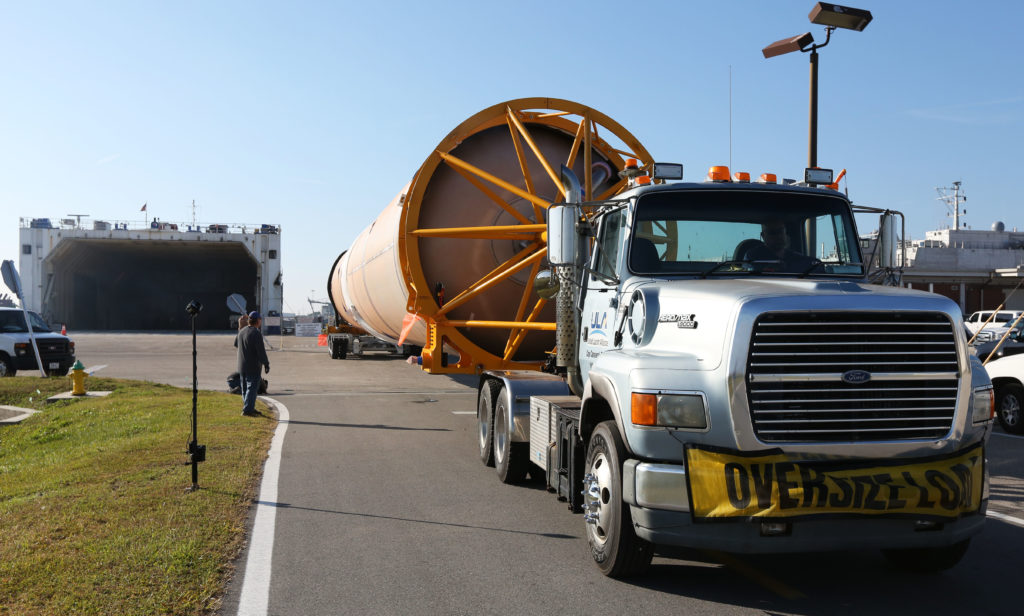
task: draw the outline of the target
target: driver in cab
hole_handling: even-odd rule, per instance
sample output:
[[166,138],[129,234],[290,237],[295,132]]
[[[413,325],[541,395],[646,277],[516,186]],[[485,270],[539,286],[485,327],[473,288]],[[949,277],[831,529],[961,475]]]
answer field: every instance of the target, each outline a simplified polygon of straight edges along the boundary
[[762,224],[761,238],[762,242],[750,248],[744,256],[744,260],[753,261],[778,261],[781,265],[781,271],[804,272],[814,264],[813,259],[799,252],[790,249],[790,240],[786,226],[781,220],[773,220]]

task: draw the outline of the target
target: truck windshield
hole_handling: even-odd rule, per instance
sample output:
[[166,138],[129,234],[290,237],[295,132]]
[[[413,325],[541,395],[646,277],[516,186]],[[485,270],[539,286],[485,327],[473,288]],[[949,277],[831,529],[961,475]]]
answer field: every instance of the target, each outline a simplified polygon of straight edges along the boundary
[[[0,312],[0,332],[9,333],[27,333],[27,328],[23,312],[19,310],[5,310]],[[29,313],[34,333],[37,332],[47,333],[52,331],[37,313],[29,311]]]
[[632,232],[628,266],[634,274],[763,275],[788,274],[861,276],[864,271],[847,203],[843,198],[817,194],[797,194],[779,191],[689,190],[648,193],[638,199]]

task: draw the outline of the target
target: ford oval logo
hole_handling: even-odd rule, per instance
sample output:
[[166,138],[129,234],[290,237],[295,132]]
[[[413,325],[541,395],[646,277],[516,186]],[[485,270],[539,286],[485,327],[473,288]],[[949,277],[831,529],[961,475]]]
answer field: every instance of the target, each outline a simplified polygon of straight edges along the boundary
[[862,384],[871,380],[871,373],[864,370],[850,370],[844,373],[843,373],[841,378],[843,382],[850,384]]

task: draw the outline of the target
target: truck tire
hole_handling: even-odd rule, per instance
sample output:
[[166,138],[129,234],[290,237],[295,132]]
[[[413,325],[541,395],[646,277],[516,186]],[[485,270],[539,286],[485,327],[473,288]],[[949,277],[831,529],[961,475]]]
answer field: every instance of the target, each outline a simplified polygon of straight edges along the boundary
[[584,468],[584,484],[583,503],[586,525],[586,533],[592,556],[599,569],[604,575],[614,578],[625,578],[642,573],[648,568],[653,556],[653,545],[635,535],[628,504],[622,501],[622,465],[625,455],[625,449],[614,421],[606,421],[597,425],[589,441]]
[[494,466],[493,432],[494,428],[494,413],[495,401],[502,385],[494,379],[487,379],[481,386],[478,402],[477,418],[478,422],[478,439],[480,458],[484,466]]
[[997,417],[1000,424],[1007,432],[1014,434],[1024,433],[1024,416],[1022,416],[1022,403],[1024,403],[1024,387],[1016,383],[1008,383],[996,387],[996,397],[995,404]]
[[937,573],[948,569],[956,565],[965,554],[969,546],[970,538],[948,546],[924,548],[914,548],[881,550],[889,562],[898,568],[920,573]]
[[494,462],[498,476],[502,483],[509,484],[521,483],[525,478],[530,465],[528,443],[512,442],[512,435],[509,429],[511,410],[508,406],[504,387],[500,387],[494,407],[494,423],[493,436]]
[[6,354],[0,353],[0,377],[12,377],[16,375],[17,371],[13,361]]
[[343,339],[336,339],[332,341],[331,352],[331,357],[334,359],[345,359],[347,356],[347,341]]

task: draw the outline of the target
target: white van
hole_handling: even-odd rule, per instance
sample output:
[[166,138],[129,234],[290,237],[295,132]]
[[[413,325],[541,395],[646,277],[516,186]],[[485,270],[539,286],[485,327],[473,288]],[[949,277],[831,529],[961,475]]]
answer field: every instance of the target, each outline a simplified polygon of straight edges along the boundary
[[[37,368],[36,358],[31,346],[24,312],[19,308],[0,307],[0,377],[14,376],[18,370],[28,370]],[[75,344],[69,337],[53,331],[47,323],[35,312],[28,311],[40,356],[44,365],[44,371],[49,375],[65,376],[75,362]]]

